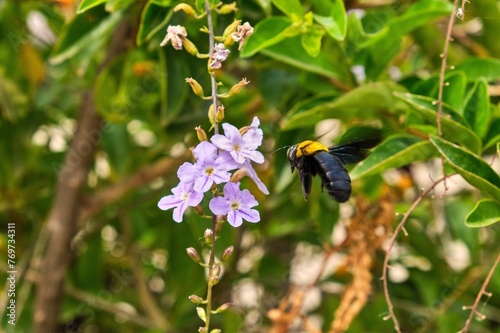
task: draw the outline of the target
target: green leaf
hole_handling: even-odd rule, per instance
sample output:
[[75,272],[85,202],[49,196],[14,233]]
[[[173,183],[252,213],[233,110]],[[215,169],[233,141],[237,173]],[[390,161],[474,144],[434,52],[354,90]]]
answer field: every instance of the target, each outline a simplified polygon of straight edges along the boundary
[[479,78],[475,83],[465,100],[464,117],[466,119],[470,126],[480,138],[484,137],[488,128],[490,112],[490,106],[488,90],[488,84],[484,78]]
[[188,65],[188,60],[178,61],[181,59],[175,59],[176,50],[171,48],[166,51],[166,56],[161,56],[160,59],[161,73],[168,73],[168,75],[159,76],[158,81],[160,82],[162,105],[162,111],[160,119],[161,126],[165,126],[176,119],[184,106],[191,90],[189,84],[185,83],[185,78],[190,76],[190,71]]
[[80,14],[86,11],[91,8],[95,7],[101,4],[106,3],[107,0],[82,0],[79,5],[77,9],[77,14]]
[[475,228],[488,226],[498,222],[500,222],[500,205],[498,201],[486,199],[479,201],[472,211],[469,214],[466,218],[466,222],[465,223],[468,227]]
[[485,139],[484,150],[485,151],[495,146],[499,141],[500,143],[500,118],[495,118],[492,122]]
[[[463,108],[463,103],[466,87],[466,79],[465,74],[461,71],[454,71],[446,74],[444,79],[445,85],[443,88],[443,102],[451,106],[457,112]],[[425,80],[418,82],[411,90],[414,94],[426,96],[436,99],[438,98],[439,84],[439,75],[436,74]]]
[[96,52],[102,49],[102,46],[107,42],[110,35],[114,28],[123,17],[123,12],[119,11],[106,15],[101,9],[96,8],[95,10],[89,11],[75,17],[73,21],[66,26],[59,39],[57,44],[53,50],[51,60],[51,64],[58,64],[79,54],[85,53],[89,57]]
[[324,30],[314,25],[309,27],[307,32],[301,35],[301,45],[311,57],[317,57],[321,50],[321,41],[323,36],[325,32]]
[[169,10],[163,6],[157,4],[153,1],[149,1],[145,6],[141,14],[141,19],[137,35],[136,40],[137,45],[141,45],[146,41],[151,39],[156,33],[164,28],[170,20],[173,14],[173,10]]
[[2,119],[6,119],[12,122],[24,116],[26,112],[28,103],[28,98],[22,88],[18,86],[16,82],[5,76],[3,72],[3,68],[0,68],[0,116]]
[[327,33],[334,39],[340,41],[344,40],[346,35],[347,29],[347,17],[343,1],[337,0],[332,2],[331,14],[327,17],[314,14],[314,20],[325,28]]
[[125,87],[125,81],[131,76],[127,69],[131,68],[127,64],[127,57],[123,55],[116,58],[101,71],[97,77],[94,89],[95,101],[97,112],[107,120],[112,122],[123,123],[133,119],[130,97]]
[[241,52],[241,57],[249,57],[262,50],[292,36],[298,35],[300,33],[298,26],[294,25],[292,21],[286,17],[278,16],[280,17],[270,17],[261,21],[255,26],[254,33],[247,39]]
[[106,11],[111,12],[113,12],[119,10],[124,9],[131,5],[131,4],[135,2],[135,0],[108,0],[105,6]]
[[282,124],[282,129],[287,130],[312,126],[324,119],[333,118],[349,120],[359,115],[365,118],[372,117],[380,117],[380,112],[390,110],[394,108],[395,99],[393,95],[393,91],[400,91],[404,89],[393,82],[377,82],[360,86],[346,93],[333,101],[315,106],[307,110],[303,108],[299,110],[293,110],[284,117]]
[[500,177],[484,160],[463,148],[441,138],[431,135],[430,139],[446,160],[468,183],[480,190],[490,194],[496,199],[500,201]]
[[322,52],[316,57],[311,56],[300,46],[301,40],[299,36],[295,37],[286,39],[275,45],[263,50],[262,53],[276,60],[290,65],[306,71],[328,77],[339,81],[344,85],[350,87],[354,85],[352,75],[348,66],[340,66],[346,60],[342,58],[344,55],[340,49],[332,47],[327,50]]
[[173,2],[173,0],[150,0],[149,2],[152,4],[159,5],[157,6],[163,7],[167,7],[172,6]]
[[402,37],[418,27],[428,23],[434,19],[450,13],[452,7],[449,3],[438,0],[426,0],[413,3],[407,11],[402,15],[393,17],[376,33],[369,38],[366,42],[361,45],[362,51],[362,57],[366,59],[365,64],[366,74],[368,79],[376,80],[393,58],[399,51],[401,43]]
[[468,58],[459,64],[455,66],[455,69],[460,70],[464,72],[469,83],[470,82],[474,82],[481,78],[489,82],[500,79],[500,59],[492,58]]
[[[475,152],[479,152],[481,145],[481,143],[478,137],[468,126],[467,122],[463,117],[445,104],[443,106],[443,115],[441,118],[441,125],[443,134],[447,137],[452,138],[463,144],[471,150]],[[432,124],[437,124],[437,105],[434,99],[423,96],[415,95],[408,93],[404,93],[394,92],[395,96],[406,102],[413,107],[413,109],[427,121]]]
[[450,13],[452,8],[451,4],[437,0],[424,0],[412,4],[404,14],[399,16],[395,16],[388,21],[385,27],[378,32],[374,34],[372,38],[366,42],[364,46],[372,46],[382,42],[388,38],[393,39],[397,39],[418,27],[427,23],[433,19]]
[[[446,75],[444,79],[445,85],[443,88],[443,102],[451,106],[455,110],[462,110],[466,86],[466,79],[465,74],[461,71],[454,71]],[[436,99],[438,95],[436,91]]]
[[424,161],[437,154],[434,147],[429,141],[420,139],[416,137],[408,135],[395,135],[390,137],[385,141],[374,148],[369,156],[363,161],[355,166],[350,173],[352,179],[358,178],[381,173],[386,170],[412,164],[418,161]]
[[197,11],[200,12],[204,11],[205,0],[196,0],[195,3]]
[[301,4],[299,0],[272,0],[272,3],[281,11],[291,19],[294,21],[297,21],[301,19],[304,15],[304,11]]

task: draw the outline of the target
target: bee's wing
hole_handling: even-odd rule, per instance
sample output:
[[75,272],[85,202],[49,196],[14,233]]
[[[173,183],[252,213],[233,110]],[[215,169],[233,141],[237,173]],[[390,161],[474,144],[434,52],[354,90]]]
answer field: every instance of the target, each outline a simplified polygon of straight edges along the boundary
[[342,163],[347,164],[353,164],[358,162],[362,160],[367,157],[370,152],[369,148],[372,148],[380,142],[380,138],[375,138],[373,139],[362,140],[358,141],[344,144],[338,146],[330,147],[329,149],[329,153],[335,155],[340,159]]

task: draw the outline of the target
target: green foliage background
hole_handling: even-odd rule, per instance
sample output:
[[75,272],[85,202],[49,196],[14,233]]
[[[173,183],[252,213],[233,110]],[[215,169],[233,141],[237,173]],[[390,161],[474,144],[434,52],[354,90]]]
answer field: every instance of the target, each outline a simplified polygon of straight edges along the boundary
[[[320,253],[339,217],[339,208],[315,182],[310,199],[305,202],[295,175],[291,175],[284,151],[272,155],[274,149],[316,137],[315,124],[325,119],[340,119],[339,132],[358,126],[373,126],[382,129],[385,139],[364,162],[351,168],[355,196],[377,203],[388,186],[397,197],[396,212],[404,214],[421,191],[417,180],[406,197],[390,179],[392,170],[415,177],[415,164],[426,167],[423,175],[442,171],[439,156],[445,161],[446,172],[460,174],[448,180],[450,187],[461,177],[469,184],[458,190],[424,198],[405,227],[409,236],[399,235],[399,250],[390,264],[403,264],[409,256],[430,264],[428,269],[406,266],[410,276],[402,282],[389,284],[396,314],[405,332],[455,332],[461,329],[470,313],[461,308],[472,304],[487,273],[499,252],[500,176],[490,162],[500,149],[500,118],[498,84],[500,80],[500,13],[497,0],[472,1],[466,5],[465,21],[457,20],[449,50],[443,100],[442,137],[438,132],[436,122],[439,72],[447,19],[453,6],[442,0],[399,1],[251,0],[238,2],[237,18],[256,27],[240,54],[235,45],[218,76],[222,92],[245,77],[251,82],[238,96],[225,100],[226,121],[239,127],[250,124],[253,115],[258,115],[266,138],[262,149],[268,161],[258,172],[272,194],[265,198],[247,183],[260,202],[261,223],[234,229],[224,226],[217,248],[235,245],[237,250],[215,292],[219,304],[231,300],[231,289],[245,281],[255,283],[262,292],[256,305],[236,308],[215,317],[215,326],[226,332],[261,332],[271,325],[265,312],[276,307],[288,288],[291,259],[298,244],[308,244]],[[138,170],[166,156],[182,159],[175,153],[198,143],[193,128],[200,125],[208,132],[207,105],[193,94],[184,78],[193,77],[208,90],[209,82],[205,61],[160,45],[167,25],[185,25],[189,37],[203,53],[208,51],[207,36],[199,30],[207,23],[171,10],[178,1],[85,0],[67,7],[44,1],[0,1],[0,134],[0,206],[2,258],[7,258],[7,222],[16,222],[16,247],[19,271],[28,267],[55,194],[55,185],[75,123],[83,89],[93,89],[96,108],[106,123],[85,193],[88,199],[131,177]],[[144,303],[137,289],[138,267],[168,325],[168,332],[194,332],[200,325],[188,296],[205,290],[204,272],[184,252],[188,246],[203,251],[200,238],[210,223],[191,212],[180,225],[172,221],[171,212],[161,212],[155,204],[178,183],[174,167],[167,175],[125,194],[86,221],[65,284],[70,288],[64,299],[60,323],[81,322],[82,332],[162,332],[154,325],[141,325],[102,307],[104,303],[145,318]],[[378,254],[373,270],[373,289],[369,301],[347,332],[392,332],[392,322],[382,320],[388,314],[380,280],[383,254]],[[479,306],[486,319],[474,322],[469,332],[500,332],[500,272],[495,272],[487,290],[493,294]],[[23,290],[22,307],[15,330],[0,319],[7,332],[30,332],[33,324],[33,276],[21,276],[17,290]],[[130,24],[134,37],[126,51],[100,70],[112,33],[124,22]],[[323,291],[320,305],[310,311],[321,316],[326,331],[341,295]],[[445,254],[451,243],[465,247],[471,261],[461,270],[452,270]],[[43,38],[26,24],[35,14],[43,16],[54,35]],[[216,29],[219,34],[233,19],[233,14],[216,16]],[[332,275],[327,282],[349,283],[349,277]],[[240,268],[244,260],[252,260],[249,269]]]

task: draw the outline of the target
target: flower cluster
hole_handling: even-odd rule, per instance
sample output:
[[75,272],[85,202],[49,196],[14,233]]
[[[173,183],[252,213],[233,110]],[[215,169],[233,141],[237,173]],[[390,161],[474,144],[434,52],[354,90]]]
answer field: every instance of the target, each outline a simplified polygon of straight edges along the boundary
[[251,163],[252,161],[260,164],[264,162],[264,156],[256,150],[262,143],[263,137],[259,119],[255,117],[251,125],[244,127],[240,130],[228,123],[223,123],[224,135],[217,134],[211,137],[211,141],[202,141],[194,148],[192,152],[196,162],[192,163],[187,162],[180,166],[177,173],[180,183],[172,189],[172,194],[164,197],[159,201],[158,206],[161,210],[173,209],[173,220],[181,223],[185,211],[189,207],[196,207],[201,203],[204,193],[212,189],[213,185],[225,183],[222,196],[216,195],[209,203],[209,209],[216,215],[227,215],[228,222],[235,227],[240,226],[244,220],[257,223],[260,219],[259,211],[253,209],[258,203],[248,190],[240,190],[240,182],[230,182],[232,176],[230,171],[238,170],[238,179],[246,175],[252,179],[263,193],[269,194],[267,188],[259,178]]

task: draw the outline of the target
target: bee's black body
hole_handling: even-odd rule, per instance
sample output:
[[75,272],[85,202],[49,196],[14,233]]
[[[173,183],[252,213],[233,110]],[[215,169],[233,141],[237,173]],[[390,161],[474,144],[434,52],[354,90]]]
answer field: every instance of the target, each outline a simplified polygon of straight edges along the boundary
[[379,140],[366,140],[328,148],[320,143],[313,141],[304,141],[289,148],[287,153],[292,172],[297,168],[303,191],[306,201],[310,193],[312,182],[312,177],[319,175],[322,181],[322,187],[327,189],[328,193],[338,202],[342,203],[348,200],[351,194],[351,180],[344,164],[355,163],[365,158],[368,152],[367,149],[373,147]]

